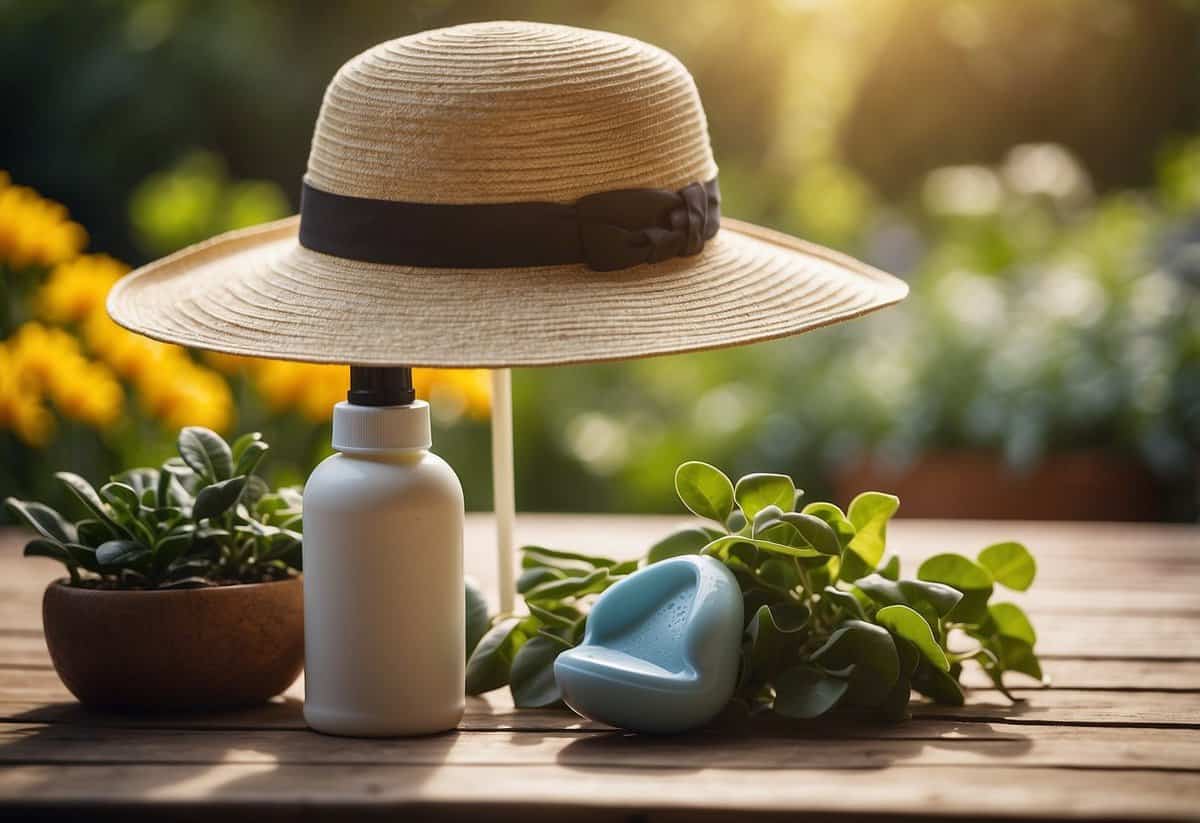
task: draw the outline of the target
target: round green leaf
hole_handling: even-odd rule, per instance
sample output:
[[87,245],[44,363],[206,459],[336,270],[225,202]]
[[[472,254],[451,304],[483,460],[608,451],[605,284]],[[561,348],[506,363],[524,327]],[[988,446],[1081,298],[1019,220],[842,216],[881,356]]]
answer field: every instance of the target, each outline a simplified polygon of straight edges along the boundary
[[991,574],[987,569],[961,555],[946,553],[928,558],[918,569],[918,579],[949,585],[963,593],[963,597],[951,612],[950,617],[966,623],[978,623],[987,617],[987,601],[993,590]]
[[856,531],[848,546],[872,570],[877,567],[883,556],[886,544],[886,529],[889,521],[899,507],[899,498],[893,495],[879,492],[869,491],[860,494],[854,498],[847,511],[847,516]]
[[470,695],[480,694],[498,688],[508,682],[513,655],[517,646],[525,641],[525,634],[518,628],[522,620],[512,617],[501,621],[488,630],[478,643],[469,658],[466,669],[466,693]]
[[800,665],[782,672],[774,681],[775,690],[774,711],[782,715],[797,719],[812,719],[825,714],[833,709],[847,692],[849,685],[847,680],[829,674],[816,667]]
[[997,632],[1001,635],[1023,641],[1031,646],[1036,645],[1036,633],[1030,621],[1021,608],[1012,603],[1002,602],[990,605],[988,611],[990,617],[995,624]]
[[822,502],[814,502],[804,506],[801,513],[817,517],[829,525],[837,537],[840,547],[844,548],[855,535],[855,528],[845,516],[841,509],[832,503]]
[[881,626],[858,620],[848,620],[835,630],[826,643],[812,655],[812,660],[829,669],[838,670],[854,667],[851,677],[851,692],[848,698],[857,705],[872,706],[878,705],[892,689],[899,676],[899,657],[891,634]]
[[486,599],[478,587],[473,581],[468,579],[464,581],[465,587],[465,607],[466,655],[468,659],[490,626],[490,620],[488,606]]
[[983,549],[978,556],[979,564],[988,569],[995,581],[1013,590],[1026,591],[1032,583],[1036,573],[1036,563],[1031,553],[1020,543],[1010,541],[995,544]]
[[545,707],[559,702],[563,697],[555,679],[553,665],[563,646],[542,635],[531,638],[519,648],[512,662],[510,676],[510,684],[515,706],[523,708]]
[[894,634],[912,643],[935,666],[945,672],[949,672],[949,663],[944,651],[935,640],[929,625],[919,613],[908,606],[896,604],[879,609],[875,616],[875,620]]
[[715,467],[699,461],[689,461],[679,466],[675,475],[675,485],[678,496],[687,508],[698,516],[723,524],[731,513],[734,502],[734,488],[728,477]]
[[694,554],[698,554],[710,541],[709,534],[700,528],[694,527],[674,532],[653,545],[649,550],[647,556],[647,563],[652,564],[673,557]]
[[840,545],[834,530],[822,519],[810,514],[789,512],[782,515],[781,520],[793,526],[801,535],[806,545],[825,555],[836,556],[840,554]]
[[734,498],[747,519],[753,520],[758,511],[768,506],[776,506],[785,511],[791,510],[795,497],[795,489],[791,478],[781,474],[758,473],[747,475],[739,479],[734,490]]

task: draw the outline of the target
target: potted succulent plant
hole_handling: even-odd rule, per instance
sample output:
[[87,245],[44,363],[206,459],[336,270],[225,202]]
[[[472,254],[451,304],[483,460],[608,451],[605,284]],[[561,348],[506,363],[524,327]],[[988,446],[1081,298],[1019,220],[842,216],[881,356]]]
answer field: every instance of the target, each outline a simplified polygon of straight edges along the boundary
[[38,533],[25,547],[25,555],[50,557],[63,563],[69,576],[51,583],[44,594],[43,615],[46,640],[55,669],[71,693],[88,706],[129,709],[223,707],[259,703],[286,689],[300,673],[303,662],[303,606],[301,577],[301,498],[299,489],[271,489],[255,472],[269,447],[256,432],[240,437],[231,445],[211,430],[191,426],[179,432],[178,453],[159,468],[135,468],[116,476],[97,490],[83,478],[65,471],[55,475],[81,503],[87,516],[73,523],[45,504],[8,498],[5,505]]

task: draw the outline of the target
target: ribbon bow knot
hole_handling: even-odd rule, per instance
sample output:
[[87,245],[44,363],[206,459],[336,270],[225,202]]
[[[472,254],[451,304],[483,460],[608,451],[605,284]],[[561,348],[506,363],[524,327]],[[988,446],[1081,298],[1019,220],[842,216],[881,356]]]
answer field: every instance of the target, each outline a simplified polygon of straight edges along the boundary
[[691,256],[701,252],[706,241],[716,234],[719,227],[719,193],[715,179],[706,184],[693,183],[676,192],[657,189],[626,190],[600,193],[581,198],[576,205],[584,262],[595,271],[611,271],[627,268],[643,263],[653,263],[681,256]]

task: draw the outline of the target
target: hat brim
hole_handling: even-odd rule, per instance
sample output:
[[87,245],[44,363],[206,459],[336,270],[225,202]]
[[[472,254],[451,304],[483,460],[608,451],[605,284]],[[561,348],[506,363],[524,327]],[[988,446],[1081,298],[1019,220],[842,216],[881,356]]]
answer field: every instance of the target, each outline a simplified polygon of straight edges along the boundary
[[139,269],[118,282],[108,296],[108,312],[120,326],[162,341],[233,354],[323,363],[495,368],[607,361],[719,348],[792,335],[866,314],[902,300],[909,290],[901,280],[840,254],[769,230],[723,217],[720,231],[698,255],[611,272],[595,272],[582,265],[504,269],[433,269],[361,263],[310,251],[297,244],[298,217],[224,234]]

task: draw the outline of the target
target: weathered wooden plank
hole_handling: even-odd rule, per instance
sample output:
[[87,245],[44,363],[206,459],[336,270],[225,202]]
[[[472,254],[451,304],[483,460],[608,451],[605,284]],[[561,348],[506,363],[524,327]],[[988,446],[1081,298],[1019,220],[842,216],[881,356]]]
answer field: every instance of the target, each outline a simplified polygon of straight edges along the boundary
[[562,766],[448,765],[283,765],[266,762],[187,765],[12,766],[0,770],[0,801],[14,812],[44,808],[78,808],[78,803],[154,803],[161,813],[205,801],[218,804],[224,814],[268,808],[277,813],[303,813],[308,820],[320,810],[331,817],[370,811],[456,819],[482,811],[491,815],[553,820],[572,819],[586,809],[624,816],[670,810],[680,813],[702,810],[739,820],[754,812],[804,812],[813,816],[889,814],[1110,819],[1195,819],[1200,774],[1154,771],[1121,771],[1119,779],[1107,779],[1095,770],[944,767],[849,770],[795,769],[782,780],[777,773],[693,766],[663,768]]
[[770,770],[795,769],[875,769],[890,766],[1001,766],[1013,768],[1070,768],[1083,764],[1096,769],[1150,769],[1200,772],[1200,736],[1189,730],[1146,729],[1133,736],[1123,729],[1044,726],[1020,727],[936,721],[902,725],[799,726],[785,734],[764,735],[703,732],[671,737],[643,737],[613,732],[591,734],[459,733],[420,738],[352,741],[319,735],[252,730],[217,733],[193,730],[82,728],[61,725],[15,724],[0,727],[0,764],[240,764],[489,765],[527,766],[560,764],[573,767],[703,768],[715,763],[729,769]]
[[[1021,692],[1025,700],[1012,705],[995,690],[971,691],[967,707],[955,708],[925,704],[914,704],[914,715],[985,722],[1152,725],[1200,727],[1200,692],[1126,692],[1102,690],[1078,691],[1051,689]],[[0,670],[0,720],[12,721],[198,728],[304,728],[301,713],[302,683],[298,681],[281,699],[267,706],[238,712],[136,716],[86,712],[79,708],[51,670]],[[554,731],[603,728],[566,711],[514,709],[507,689],[468,700],[468,712],[461,727],[465,730],[521,730]]]

